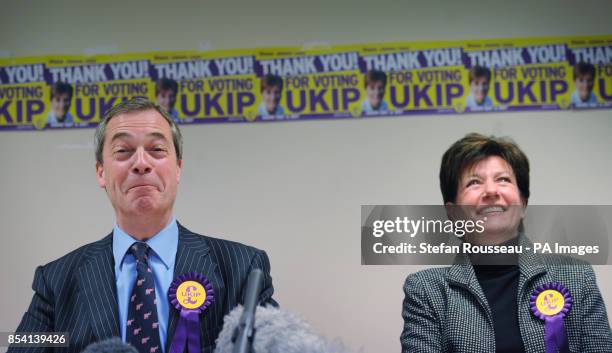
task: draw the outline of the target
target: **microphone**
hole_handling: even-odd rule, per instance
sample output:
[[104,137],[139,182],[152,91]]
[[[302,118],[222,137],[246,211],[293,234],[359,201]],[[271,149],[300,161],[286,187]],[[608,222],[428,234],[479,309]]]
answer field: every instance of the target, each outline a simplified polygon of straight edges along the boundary
[[252,353],[252,345],[255,333],[255,312],[258,302],[258,298],[263,285],[263,272],[259,269],[255,269],[250,272],[248,279],[246,291],[244,299],[244,309],[241,316],[239,324],[236,327],[232,336],[232,341],[234,345],[233,353]]
[[91,344],[86,347],[81,353],[139,353],[134,347],[124,342],[118,337],[115,337],[103,340]]
[[[351,353],[339,340],[329,341],[313,332],[308,322],[291,313],[269,305],[264,307],[259,305],[256,309],[257,320],[254,328],[257,332],[252,342],[252,349],[258,353]],[[240,324],[244,310],[240,304],[224,317],[224,325],[216,341],[215,353],[233,353],[234,347],[232,337],[235,330]]]

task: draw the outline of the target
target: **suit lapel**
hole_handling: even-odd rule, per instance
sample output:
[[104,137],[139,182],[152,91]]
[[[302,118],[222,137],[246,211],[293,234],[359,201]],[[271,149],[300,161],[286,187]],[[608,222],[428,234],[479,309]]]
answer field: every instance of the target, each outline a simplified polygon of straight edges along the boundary
[[[547,269],[540,256],[534,254],[532,250],[524,251],[519,258],[519,265],[520,273],[517,297],[519,324],[521,334],[526,351],[544,351],[544,340],[540,338],[544,337],[544,322],[536,318],[530,310],[529,302],[532,290],[546,278]],[[526,236],[522,235],[520,239],[520,243],[524,249],[528,247],[533,250],[533,244]]]
[[[210,311],[217,306],[223,285],[223,281],[218,271],[217,265],[212,261],[209,255],[210,248],[206,240],[201,236],[191,232],[178,223],[179,229],[179,240],[175,263],[174,278],[182,274],[190,272],[196,272],[203,275],[212,283],[215,294],[215,303],[205,311],[201,316],[200,324],[203,332],[206,329],[205,324],[208,320]],[[176,308],[172,307],[170,309],[167,338],[166,343],[166,352],[168,352],[174,335],[179,317],[179,312]],[[205,318],[205,322],[201,319],[203,314]],[[206,343],[202,342],[203,346]]]
[[450,282],[463,288],[470,292],[474,296],[485,311],[488,318],[491,324],[493,323],[492,313],[487,301],[486,297],[479,283],[472,265],[468,256],[464,254],[459,254],[454,263],[449,269],[447,273],[447,278]]
[[[523,248],[523,253],[519,255],[519,270],[520,272],[517,295],[518,316],[519,326],[524,345],[527,351],[541,351],[543,348],[543,341],[538,338],[544,336],[544,332],[543,323],[533,317],[530,311],[528,302],[530,294],[529,290],[535,286],[541,280],[540,276],[546,274],[547,270],[540,257],[534,254],[532,250],[526,250],[527,247],[533,249],[533,243],[522,234],[520,234],[519,243]],[[459,255],[455,263],[450,268],[447,274],[449,282],[462,287],[471,292],[478,300],[487,312],[492,326],[493,324],[491,310],[488,305],[484,294],[476,276],[472,265],[468,257],[464,255]]]
[[99,242],[92,244],[85,255],[86,262],[79,267],[77,271],[78,281],[82,294],[79,298],[77,309],[89,314],[91,326],[94,334],[97,340],[119,335],[118,316],[118,308],[116,290],[116,285],[114,275],[114,261],[112,251],[112,233]]
[[523,289],[536,277],[547,272],[546,266],[542,262],[541,258],[535,254],[532,250],[526,250],[526,248],[533,249],[533,244],[525,235],[521,235],[519,239],[520,244],[523,248],[524,252],[519,257],[519,267],[521,275],[519,279],[519,285],[518,292],[522,293]]

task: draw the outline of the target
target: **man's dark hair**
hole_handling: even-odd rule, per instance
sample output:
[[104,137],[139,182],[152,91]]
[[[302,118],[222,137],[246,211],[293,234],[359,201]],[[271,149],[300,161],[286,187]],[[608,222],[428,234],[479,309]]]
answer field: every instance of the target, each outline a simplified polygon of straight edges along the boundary
[[590,63],[583,62],[579,62],[574,66],[573,71],[573,76],[575,81],[579,76],[581,76],[590,75],[593,79],[595,78],[595,74],[596,70],[594,65]]
[[489,83],[491,80],[491,70],[488,68],[483,66],[475,65],[470,70],[468,76],[470,84],[473,80],[483,77],[486,78]]
[[385,87],[387,83],[387,76],[385,72],[378,70],[371,70],[366,73],[364,83],[364,87],[366,87],[371,84],[377,82],[382,82]]
[[175,80],[167,78],[162,78],[156,82],[155,90],[155,94],[156,96],[161,92],[159,91],[165,90],[163,91],[169,90],[175,93],[176,95],[178,92],[178,84]]
[[72,85],[69,84],[64,82],[59,81],[50,86],[50,98],[53,99],[56,95],[63,94],[68,94],[70,99],[72,99],[73,93],[73,89]]
[[262,92],[266,89],[273,87],[279,87],[281,91],[283,88],[283,81],[281,77],[277,75],[270,74],[266,74],[265,76],[261,78],[260,83],[260,92]]

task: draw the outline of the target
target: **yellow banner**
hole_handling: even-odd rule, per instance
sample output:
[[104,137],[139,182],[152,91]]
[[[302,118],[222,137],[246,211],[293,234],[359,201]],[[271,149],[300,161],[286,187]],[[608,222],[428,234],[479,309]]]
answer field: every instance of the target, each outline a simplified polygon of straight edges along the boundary
[[264,48],[256,49],[83,56],[63,56],[5,59],[0,60],[0,130],[72,128],[95,126],[109,109],[119,101],[141,96],[155,101],[180,124],[223,122],[237,122],[401,116],[416,114],[452,114],[532,110],[599,109],[612,107],[612,36],[515,39],[346,45],[312,49],[290,48]]

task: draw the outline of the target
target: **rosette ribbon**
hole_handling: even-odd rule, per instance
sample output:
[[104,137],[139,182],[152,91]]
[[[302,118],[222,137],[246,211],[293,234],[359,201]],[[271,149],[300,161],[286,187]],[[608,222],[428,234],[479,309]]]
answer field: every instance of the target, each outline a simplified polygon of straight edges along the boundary
[[534,291],[530,298],[530,307],[535,316],[544,321],[545,343],[546,353],[570,353],[567,335],[564,324],[564,318],[572,307],[572,297],[568,289],[558,282],[553,282],[538,286]]
[[188,353],[200,353],[201,351],[199,315],[214,302],[214,292],[211,282],[203,275],[195,272],[191,272],[180,275],[175,278],[170,286],[168,295],[171,305],[181,312],[171,344],[169,353],[183,353],[186,345]]

